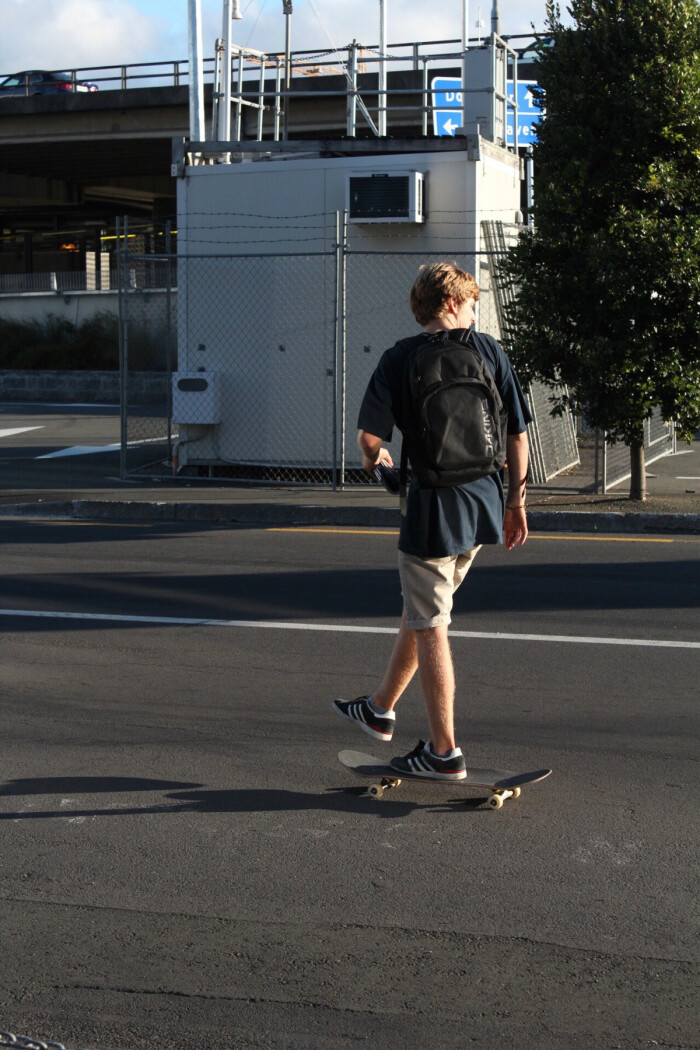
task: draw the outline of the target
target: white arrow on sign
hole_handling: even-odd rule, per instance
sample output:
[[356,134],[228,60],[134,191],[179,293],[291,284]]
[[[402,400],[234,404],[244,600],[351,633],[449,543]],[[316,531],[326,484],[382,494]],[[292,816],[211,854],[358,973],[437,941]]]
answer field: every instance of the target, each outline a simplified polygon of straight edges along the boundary
[[451,117],[444,125],[444,129],[449,135],[454,136],[455,132],[462,124],[453,124]]

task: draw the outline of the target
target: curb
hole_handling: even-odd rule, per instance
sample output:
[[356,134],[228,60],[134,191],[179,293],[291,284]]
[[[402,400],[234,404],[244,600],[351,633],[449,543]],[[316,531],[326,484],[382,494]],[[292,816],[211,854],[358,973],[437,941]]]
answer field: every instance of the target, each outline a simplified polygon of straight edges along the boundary
[[[394,508],[372,507],[323,506],[296,504],[254,503],[231,504],[84,500],[49,501],[0,506],[0,518],[18,517],[39,519],[54,518],[81,520],[144,521],[177,523],[186,522],[200,522],[257,525],[315,526],[332,525],[366,527],[397,528],[399,523],[398,511]],[[531,531],[623,533],[700,533],[700,514],[563,511],[532,511],[527,515]]]

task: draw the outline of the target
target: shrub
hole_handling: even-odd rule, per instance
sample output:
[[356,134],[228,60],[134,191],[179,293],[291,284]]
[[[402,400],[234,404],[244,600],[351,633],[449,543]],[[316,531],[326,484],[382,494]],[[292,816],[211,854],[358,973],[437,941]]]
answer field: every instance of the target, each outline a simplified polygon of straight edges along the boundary
[[[76,325],[70,321],[52,314],[41,320],[19,321],[0,317],[0,370],[67,370],[106,371],[119,369],[119,330],[117,316],[107,312],[99,312]],[[153,325],[146,319],[141,325],[131,325],[129,335],[129,368],[133,371],[165,371],[168,367],[168,345],[170,344],[170,361],[175,357],[174,338],[165,325]]]

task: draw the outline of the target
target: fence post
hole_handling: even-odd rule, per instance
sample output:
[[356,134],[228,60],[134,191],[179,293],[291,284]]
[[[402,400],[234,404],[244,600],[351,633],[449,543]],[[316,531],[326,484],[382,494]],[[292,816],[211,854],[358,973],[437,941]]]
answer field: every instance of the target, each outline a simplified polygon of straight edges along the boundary
[[345,480],[346,383],[346,295],[345,288],[347,221],[345,212],[337,211],[336,216],[336,243],[335,250],[336,272],[335,297],[334,405],[333,412],[333,489],[343,488]]
[[128,231],[128,220],[125,216],[122,226],[118,218],[116,227],[117,239],[118,308],[119,320],[118,328],[119,334],[120,388],[120,428],[121,438],[120,461],[120,480],[126,480],[127,476],[128,414],[128,310],[127,306],[128,292],[126,284],[128,259],[126,254]]
[[167,219],[165,227],[166,277],[166,358],[165,364],[166,384],[167,437],[168,460],[172,463],[173,459],[172,376],[173,341],[172,322],[172,254],[171,221]]

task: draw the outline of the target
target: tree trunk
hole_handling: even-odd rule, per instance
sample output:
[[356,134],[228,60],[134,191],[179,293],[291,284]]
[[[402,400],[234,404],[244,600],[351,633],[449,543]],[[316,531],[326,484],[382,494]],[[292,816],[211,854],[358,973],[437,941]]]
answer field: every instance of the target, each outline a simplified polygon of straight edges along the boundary
[[636,442],[630,445],[630,456],[631,470],[630,491],[629,496],[630,500],[645,501],[647,496],[646,487],[645,452],[643,442]]

